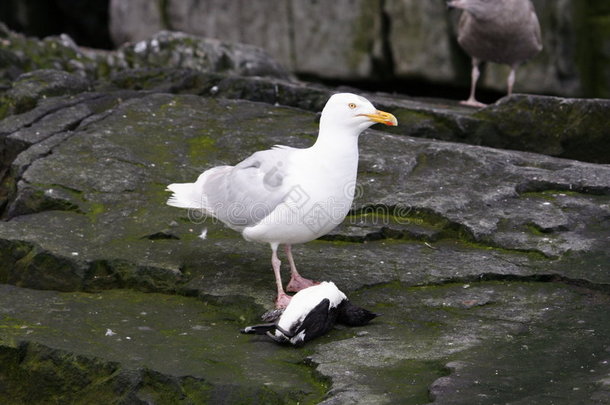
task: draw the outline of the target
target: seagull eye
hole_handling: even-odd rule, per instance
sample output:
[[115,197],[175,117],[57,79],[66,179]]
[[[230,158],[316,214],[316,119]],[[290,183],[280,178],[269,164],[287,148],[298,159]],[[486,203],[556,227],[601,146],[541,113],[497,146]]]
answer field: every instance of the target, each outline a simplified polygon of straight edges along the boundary
[[354,109],[358,106],[354,103],[349,103],[348,106],[350,109]]

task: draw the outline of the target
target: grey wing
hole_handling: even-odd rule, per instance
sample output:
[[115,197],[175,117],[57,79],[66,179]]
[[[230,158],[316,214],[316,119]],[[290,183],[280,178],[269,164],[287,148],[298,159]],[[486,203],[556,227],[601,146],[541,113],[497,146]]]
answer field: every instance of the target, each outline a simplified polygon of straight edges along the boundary
[[535,46],[539,52],[544,48],[543,47],[541,36],[541,30],[538,18],[533,3],[529,2],[529,6],[531,15],[531,23],[533,27],[534,35]]
[[465,11],[461,11],[458,23],[457,32],[457,40],[461,47],[468,46],[464,44],[468,39],[468,26],[472,18],[469,13]]
[[283,201],[290,188],[286,185],[287,168],[291,149],[273,149],[255,153],[237,165],[229,172],[217,179],[210,179],[204,186],[204,191],[208,204],[213,207],[214,216],[233,228],[240,229],[256,224],[264,218]]

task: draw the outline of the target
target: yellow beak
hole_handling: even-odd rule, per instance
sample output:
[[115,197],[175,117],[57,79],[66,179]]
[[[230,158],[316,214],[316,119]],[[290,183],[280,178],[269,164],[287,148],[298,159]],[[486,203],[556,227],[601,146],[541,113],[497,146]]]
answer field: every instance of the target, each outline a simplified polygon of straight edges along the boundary
[[393,114],[378,110],[372,114],[359,114],[359,115],[368,117],[372,121],[386,125],[393,126],[397,126],[398,122],[396,118]]

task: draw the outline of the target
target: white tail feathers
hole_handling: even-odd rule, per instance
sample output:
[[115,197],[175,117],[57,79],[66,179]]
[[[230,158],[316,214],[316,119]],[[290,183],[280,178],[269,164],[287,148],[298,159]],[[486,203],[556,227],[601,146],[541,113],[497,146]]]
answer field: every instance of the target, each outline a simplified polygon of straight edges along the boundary
[[180,208],[185,208],[202,209],[204,201],[203,200],[204,197],[200,186],[196,183],[174,183],[167,186],[167,190],[173,192],[167,202],[168,205]]
[[[213,216],[215,211],[209,206],[206,192],[218,193],[214,186],[228,174],[233,167],[231,166],[217,166],[206,171],[200,175],[195,183],[175,183],[167,186],[167,190],[173,192],[167,202],[168,205],[181,208],[202,210]],[[207,183],[211,181],[212,184]]]

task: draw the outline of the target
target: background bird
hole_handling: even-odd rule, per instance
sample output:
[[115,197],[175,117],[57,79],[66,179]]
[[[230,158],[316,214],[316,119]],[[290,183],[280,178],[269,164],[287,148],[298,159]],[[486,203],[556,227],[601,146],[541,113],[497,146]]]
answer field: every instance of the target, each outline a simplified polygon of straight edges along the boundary
[[302,290],[293,296],[289,304],[276,322],[250,326],[243,329],[241,333],[265,334],[279,343],[287,343],[298,346],[328,332],[337,322],[350,326],[361,326],[365,325],[379,315],[352,304],[343,292],[339,290],[333,282],[323,282],[319,284]]
[[475,95],[476,84],[480,75],[479,65],[483,60],[507,65],[511,68],[507,81],[509,97],[512,93],[515,80],[515,71],[518,66],[535,55],[542,50],[542,43],[539,22],[533,5],[530,0],[453,0],[448,3],[449,7],[457,8],[463,10],[458,27],[458,43],[472,57],[471,87],[469,99],[461,103],[463,104],[478,107],[486,106],[476,100]]
[[291,279],[287,286],[287,291],[298,291],[317,283],[302,277],[297,271],[291,251],[291,244],[311,241],[329,232],[344,220],[352,204],[358,164],[358,138],[362,131],[376,123],[395,126],[398,122],[393,115],[376,109],[366,98],[350,93],[341,93],[331,96],[322,112],[317,140],[311,147],[302,149],[283,146],[276,146],[269,150],[256,152],[235,166],[220,166],[211,168],[200,175],[195,183],[170,184],[167,189],[173,193],[166,203],[171,206],[201,210],[206,214],[215,217],[231,228],[241,233],[246,240],[269,243],[272,250],[272,266],[275,276],[277,291],[276,308],[286,307],[291,298],[284,291],[280,274],[280,261],[277,256],[278,245],[284,244],[291,271]]

